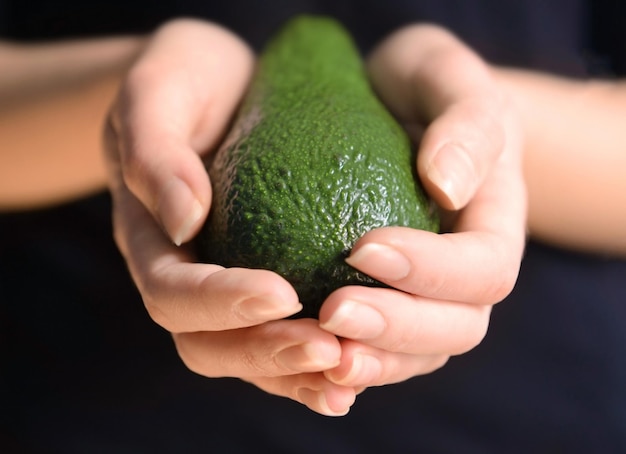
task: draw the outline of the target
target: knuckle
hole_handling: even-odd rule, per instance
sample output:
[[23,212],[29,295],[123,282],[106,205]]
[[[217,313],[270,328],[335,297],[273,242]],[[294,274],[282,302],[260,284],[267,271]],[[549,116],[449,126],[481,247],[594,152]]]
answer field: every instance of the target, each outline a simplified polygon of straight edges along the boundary
[[513,290],[517,282],[521,261],[521,254],[516,249],[511,247],[511,242],[509,238],[496,236],[490,234],[486,242],[489,247],[489,252],[490,256],[494,264],[485,269],[485,274],[483,273],[482,281],[486,283],[483,287],[479,295],[476,295],[475,301],[490,305],[497,304],[508,296]]
[[243,348],[234,353],[232,349],[216,349],[211,347],[207,333],[174,333],[173,336],[177,352],[184,365],[193,372],[206,377],[213,378],[246,376],[251,377],[264,377],[268,375],[260,365],[253,351]]
[[243,349],[238,356],[237,359],[243,370],[245,370],[247,376],[268,377],[274,376],[278,374],[272,372],[270,365],[271,361],[267,360],[262,360],[261,357],[265,357],[265,355],[258,356],[258,353],[254,352],[250,349]]
[[388,351],[395,352],[411,353],[422,345],[422,340],[426,329],[417,317],[410,323],[406,323],[403,329],[396,332],[394,336],[389,340],[389,344],[387,347]]
[[155,79],[159,72],[159,66],[153,62],[153,60],[149,58],[142,58],[128,70],[120,88],[121,95],[120,99],[132,100],[134,93],[145,88],[147,84],[151,84]]
[[477,308],[478,310],[478,317],[473,318],[467,323],[467,327],[461,339],[462,339],[458,348],[453,354],[464,354],[476,348],[484,339],[487,334],[489,323],[491,310],[491,306],[482,306]]
[[285,367],[280,367],[277,361],[275,360],[276,354],[273,349],[274,347],[272,342],[266,339],[261,326],[238,330],[237,341],[237,347],[234,349],[223,350],[217,362],[223,370],[237,370],[242,372],[237,375],[243,375],[251,377],[272,377],[281,375],[280,371]]
[[461,354],[467,353],[477,347],[484,339],[486,335],[486,329],[479,328],[472,330],[471,334],[467,337],[464,344],[461,348],[459,352]]
[[181,360],[187,369],[197,374],[206,376],[204,369],[198,359],[197,355],[192,353],[193,349],[191,348],[188,336],[184,334],[173,334],[174,345]]
[[146,166],[144,162],[144,159],[139,151],[139,147],[134,143],[130,143],[123,147],[123,151],[120,156],[120,168],[123,180],[128,188],[132,188],[136,186],[135,182],[143,181],[145,176]]
[[[114,122],[113,114],[110,110],[105,119],[104,129],[102,135],[103,152],[106,159],[106,163],[111,167],[116,168],[119,166],[119,134]],[[115,106],[111,109],[114,110]]]
[[170,322],[169,318],[161,308],[150,295],[145,295],[144,293],[143,298],[144,306],[149,315],[152,320],[160,326],[169,331],[173,331],[170,328]]
[[114,242],[118,248],[123,258],[128,262],[129,254],[129,249],[126,236],[120,222],[119,215],[114,208],[112,215],[113,232],[113,238]]
[[446,355],[438,355],[433,357],[426,365],[425,370],[426,374],[434,372],[442,368],[446,365],[450,358],[450,356]]
[[501,301],[505,299],[513,290],[516,284],[518,276],[518,270],[509,270],[508,272],[504,272],[500,279],[499,284],[493,291],[493,299],[496,303]]
[[141,139],[143,135],[137,133],[136,121],[140,112],[137,92],[141,93],[147,90],[150,85],[154,85],[152,81],[155,70],[150,65],[141,63],[130,69],[120,90],[115,110],[116,122],[113,118],[113,124],[116,134],[119,166],[125,183],[130,186],[133,181],[139,181],[145,172],[145,168],[152,153],[147,148]]
[[427,375],[443,367],[448,361],[450,356],[446,354],[438,354],[428,356],[420,355],[416,355],[409,358],[405,356],[388,358],[383,372],[379,378],[370,385],[377,386],[401,382],[416,376]]
[[409,276],[405,281],[407,286],[403,289],[413,295],[420,295],[426,297],[444,297],[453,287],[452,279],[455,278],[448,273],[435,271],[434,272],[428,261],[414,260],[411,272]]
[[519,262],[514,262],[509,254],[505,254],[504,251],[509,249],[503,247],[499,249],[502,251],[500,261],[501,265],[498,269],[498,278],[492,280],[492,285],[489,289],[486,299],[487,302],[494,304],[499,302],[506,298],[513,290],[517,281],[519,273]]
[[168,331],[173,332],[177,331],[176,327],[167,311],[164,310],[161,298],[158,298],[159,292],[154,285],[142,281],[139,289],[141,294],[144,306],[150,318],[157,324]]

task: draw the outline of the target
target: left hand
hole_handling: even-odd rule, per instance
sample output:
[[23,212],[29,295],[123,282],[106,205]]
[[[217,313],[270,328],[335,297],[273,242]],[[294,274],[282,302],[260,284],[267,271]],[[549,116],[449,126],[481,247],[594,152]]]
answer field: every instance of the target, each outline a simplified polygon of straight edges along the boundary
[[489,66],[448,31],[432,25],[416,25],[399,30],[383,42],[368,59],[368,66],[372,82],[382,99],[420,145],[417,166],[423,185],[444,211],[444,233],[436,234],[403,227],[388,227],[371,231],[358,241],[347,261],[353,266],[394,288],[343,287],[329,296],[320,313],[320,326],[341,339],[342,354],[339,366],[324,372],[327,379],[339,385],[361,388],[399,382],[414,376],[431,372],[445,364],[450,356],[467,352],[481,342],[487,331],[492,306],[506,297],[515,284],[525,243],[526,197],[521,164],[522,144],[520,128],[514,111],[492,77]]
[[111,111],[105,134],[106,160],[113,203],[113,219],[115,238],[150,317],[172,335],[179,356],[190,370],[207,377],[237,377],[273,394],[287,397],[325,415],[345,415],[355,398],[355,389],[329,382],[321,372],[339,364],[341,348],[335,336],[321,329],[315,320],[282,320],[301,309],[296,292],[286,280],[271,271],[224,267],[196,262],[192,246],[185,244],[201,226],[211,206],[211,184],[199,155],[215,150],[252,75],[255,61],[252,51],[239,37],[217,24],[193,19],[176,19],[163,24],[147,41],[146,48],[127,74]]

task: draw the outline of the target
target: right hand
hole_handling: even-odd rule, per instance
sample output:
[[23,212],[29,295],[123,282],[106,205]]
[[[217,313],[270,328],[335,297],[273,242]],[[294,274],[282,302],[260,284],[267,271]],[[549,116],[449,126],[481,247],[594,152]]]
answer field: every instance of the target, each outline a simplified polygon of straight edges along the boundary
[[219,26],[197,20],[176,20],[164,25],[155,34],[123,83],[109,117],[105,137],[109,184],[113,199],[113,217],[115,238],[152,319],[171,333],[182,360],[194,372],[209,377],[239,377],[270,393],[291,398],[322,414],[331,415],[345,414],[355,399],[356,388],[334,384],[326,379],[322,372],[339,365],[341,348],[336,336],[323,330],[312,320],[283,320],[301,309],[296,292],[287,281],[271,271],[234,268],[226,269],[218,265],[194,263],[194,254],[186,243],[194,236],[204,222],[211,204],[211,185],[199,155],[216,148],[249,81],[254,65],[253,53],[236,36]]

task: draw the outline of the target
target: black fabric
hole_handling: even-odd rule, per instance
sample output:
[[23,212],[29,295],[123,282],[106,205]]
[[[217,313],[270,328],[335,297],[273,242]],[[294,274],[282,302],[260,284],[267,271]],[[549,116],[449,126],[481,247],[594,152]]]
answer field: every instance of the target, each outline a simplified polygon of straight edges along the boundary
[[590,13],[593,59],[598,73],[606,75],[618,75],[622,76],[626,74],[626,2],[622,0],[596,0],[591,3]]
[[[536,243],[529,244],[518,284],[512,295],[494,309],[490,331],[482,344],[472,352],[452,359],[447,366],[433,374],[365,392],[345,418],[325,418],[285,399],[271,396],[235,379],[210,380],[191,373],[180,362],[169,335],[150,320],[112,240],[109,199],[106,194],[37,212],[0,215],[0,452],[51,453],[286,452],[420,452],[431,453],[626,452],[626,286],[626,262],[566,252]],[[151,30],[169,16],[197,15],[224,23],[259,48],[277,24],[297,11],[332,13],[348,25],[365,52],[390,30],[412,21],[425,20],[448,25],[491,61],[542,69],[580,77],[589,73],[590,53],[608,60],[613,69],[621,54],[606,47],[589,26],[592,16],[583,2],[536,0],[518,3],[481,0],[387,1],[314,1],[247,2],[242,0],[161,2],[0,2],[2,35],[14,39],[37,40]]]
[[517,288],[509,299],[495,307],[490,332],[478,349],[454,359],[441,371],[397,385],[366,391],[346,418],[335,419],[318,416],[294,403],[265,394],[238,380],[208,380],[188,372],[176,355],[169,335],[150,321],[113,245],[107,217],[109,199],[104,196],[43,212],[3,217],[0,232],[5,241],[1,250],[0,289],[3,299],[1,309],[0,434],[23,452],[102,453],[175,452],[329,452],[509,452],[619,452],[625,445],[626,357],[624,262],[568,253],[530,243]]
[[583,27],[589,16],[588,5],[580,0],[529,0],[523,3],[505,3],[492,0],[454,0],[426,1],[396,0],[385,2],[374,0],[281,0],[270,3],[241,0],[230,0],[226,2],[191,0],[150,2],[142,1],[64,0],[60,2],[25,2],[0,0],[0,11],[6,10],[6,17],[0,35],[13,39],[26,40],[56,39],[117,33],[133,33],[150,31],[168,18],[178,16],[203,17],[220,23],[234,30],[258,49],[279,25],[294,14],[303,12],[329,14],[335,16],[347,25],[365,52],[394,28],[416,21],[427,21],[444,24],[452,29],[489,59],[504,64],[521,65],[577,74],[584,74],[584,54],[592,44]]

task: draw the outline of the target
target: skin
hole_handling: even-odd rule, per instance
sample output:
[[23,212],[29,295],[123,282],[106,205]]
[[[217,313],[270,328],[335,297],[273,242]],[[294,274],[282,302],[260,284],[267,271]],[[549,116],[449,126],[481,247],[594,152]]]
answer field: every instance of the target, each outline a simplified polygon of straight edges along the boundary
[[567,248],[612,256],[626,256],[626,182],[623,171],[626,167],[626,129],[622,123],[626,110],[626,80],[611,81],[593,80],[583,82],[544,74],[512,69],[496,68],[494,73],[504,90],[508,91],[523,121],[527,151],[524,156],[525,175],[530,199],[529,214],[529,231],[535,238]]
[[[374,85],[383,100],[421,144],[417,167],[424,184],[446,213],[446,233],[440,235],[400,228],[379,229],[366,234],[357,244],[347,262],[399,290],[344,287],[327,298],[318,320],[281,320],[301,309],[296,293],[283,278],[266,270],[226,269],[211,264],[197,264],[185,244],[197,231],[211,206],[210,184],[197,155],[211,151],[221,138],[252,73],[254,58],[249,48],[229,32],[205,21],[179,20],[163,25],[146,43],[135,42],[110,66],[118,69],[88,77],[84,86],[94,86],[104,73],[114,82],[129,67],[110,113],[105,132],[107,181],[114,200],[115,238],[154,321],[171,332],[181,358],[192,371],[208,377],[237,376],[271,393],[291,398],[319,413],[334,416],[346,414],[358,394],[368,387],[394,383],[438,369],[452,356],[472,350],[486,335],[491,307],[511,292],[519,269],[527,230],[541,238],[584,249],[626,255],[625,182],[617,177],[616,164],[626,160],[620,146],[626,139],[617,119],[625,115],[623,84],[574,82],[539,74],[490,67],[448,31],[430,25],[410,26],[391,35],[369,56],[368,67]],[[592,225],[574,215],[577,205],[559,185],[580,181],[579,169],[594,169],[589,182],[611,181],[611,185],[593,185],[596,220]],[[0,134],[0,146],[8,163],[19,149]],[[84,194],[84,186],[78,185],[75,191],[60,192],[55,201]],[[552,127],[556,117],[589,127]],[[586,109],[571,111],[572,94],[585,100]],[[548,92],[559,101],[543,107]],[[529,187],[530,208],[527,212],[525,180]],[[77,154],[101,151],[92,144],[93,150],[74,150]],[[598,118],[606,121],[601,128],[593,127]],[[101,176],[92,181],[94,188],[103,183]],[[593,133],[602,130],[601,142]]]
[[0,210],[24,210],[57,204],[102,190],[106,183],[106,174],[102,159],[101,128],[122,76],[144,45],[143,40],[135,37],[117,37],[106,39],[62,42],[53,44],[23,44],[0,42],[0,178]]
[[[225,127],[218,120],[230,117],[249,79],[253,59],[246,47],[222,30],[196,23],[177,22],[162,28],[129,74],[112,114],[109,131],[109,173],[114,197],[117,240],[153,319],[172,333],[181,358],[191,370],[208,377],[237,376],[269,392],[296,400],[325,415],[345,415],[359,392],[368,387],[398,382],[440,368],[451,355],[471,350],[486,334],[491,306],[506,296],[513,287],[524,247],[526,202],[521,167],[521,134],[514,114],[482,60],[446,32],[434,27],[420,27],[383,44],[370,58],[371,77],[380,94],[409,130],[420,131],[423,124],[432,122],[424,132],[418,168],[430,191],[445,209],[464,208],[451,217],[448,234],[441,235],[401,228],[380,229],[367,234],[356,246],[348,262],[399,290],[344,287],[329,297],[321,310],[319,323],[313,320],[280,320],[300,308],[294,289],[275,273],[193,263],[190,251],[175,247],[152,219],[157,219],[174,243],[183,243],[196,233],[210,205],[208,180],[197,159],[198,154],[213,148]],[[471,79],[440,81],[438,64],[454,73],[456,66],[474,68]],[[192,58],[195,46],[184,46],[188,42],[212,43],[204,51],[220,62],[220,71],[213,69],[213,58]],[[407,62],[405,56],[415,42],[433,43],[419,51]],[[416,76],[433,86],[424,92],[414,91]],[[473,171],[457,166],[472,160]],[[215,91],[214,87],[225,87],[227,81],[232,91]],[[187,74],[201,74],[205,77],[190,79]],[[156,109],[154,105],[169,105],[170,109]]]

